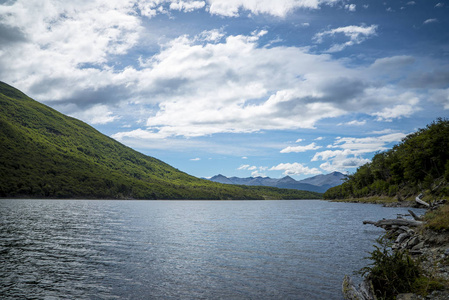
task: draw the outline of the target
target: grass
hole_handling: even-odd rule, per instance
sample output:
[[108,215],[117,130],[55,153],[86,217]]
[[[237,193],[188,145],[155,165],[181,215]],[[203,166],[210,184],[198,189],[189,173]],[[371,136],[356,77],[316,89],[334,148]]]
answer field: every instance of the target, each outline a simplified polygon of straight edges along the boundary
[[382,204],[392,203],[396,203],[398,202],[396,197],[382,196],[372,196],[368,197],[354,198],[334,200],[331,201],[338,202],[346,202],[363,203]]
[[448,231],[449,229],[449,204],[445,203],[447,204],[441,206],[436,210],[432,211],[428,211],[425,215],[426,227],[433,230],[438,231]]

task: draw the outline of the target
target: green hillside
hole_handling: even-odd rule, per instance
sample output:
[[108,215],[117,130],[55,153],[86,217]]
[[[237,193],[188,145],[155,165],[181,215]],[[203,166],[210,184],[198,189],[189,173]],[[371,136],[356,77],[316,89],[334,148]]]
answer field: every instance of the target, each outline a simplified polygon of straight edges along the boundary
[[35,101],[16,89],[0,81],[0,197],[62,198],[159,199],[321,199],[321,194],[311,192],[270,188],[222,185],[188,175],[156,159],[137,152],[102,134],[83,122],[64,115],[42,104]]
[[343,184],[328,190],[323,196],[327,199],[342,199],[378,196],[396,197],[399,201],[423,193],[433,199],[449,196],[449,119],[438,119],[427,127],[407,136],[402,142],[388,151],[376,154],[371,162],[359,167],[353,175],[349,175]]

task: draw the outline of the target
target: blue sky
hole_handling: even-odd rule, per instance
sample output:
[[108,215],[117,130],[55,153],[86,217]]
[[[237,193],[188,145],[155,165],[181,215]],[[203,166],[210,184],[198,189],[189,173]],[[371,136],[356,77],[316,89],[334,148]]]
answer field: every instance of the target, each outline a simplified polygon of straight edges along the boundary
[[103,133],[143,153],[160,159],[183,171],[198,177],[209,177],[220,173],[227,176],[267,176],[278,178],[287,175],[300,179],[333,171],[352,172],[371,159],[376,152],[389,149],[408,134],[449,113],[449,1],[417,0],[413,1],[271,0],[123,0],[71,1],[41,0],[0,0],[0,79],[18,88],[36,100],[88,123]]

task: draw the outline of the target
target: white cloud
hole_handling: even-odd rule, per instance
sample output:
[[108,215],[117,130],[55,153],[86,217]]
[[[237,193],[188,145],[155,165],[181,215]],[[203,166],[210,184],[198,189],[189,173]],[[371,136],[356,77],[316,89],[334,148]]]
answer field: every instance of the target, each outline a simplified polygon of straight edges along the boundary
[[[345,112],[329,101],[310,103],[309,96],[326,96],[317,90],[324,80],[330,76],[329,70],[340,70],[339,74],[352,73],[338,63],[328,61],[326,56],[319,56],[306,53],[302,49],[282,47],[258,48],[256,43],[264,31],[250,36],[228,36],[223,42],[210,44],[198,44],[198,37],[189,39],[186,35],[170,42],[163,51],[149,60],[145,70],[128,72],[133,76],[145,78],[134,87],[151,96],[141,100],[159,102],[159,111],[148,119],[147,126],[158,129],[162,136],[172,135],[199,136],[222,132],[254,132],[263,129],[312,128],[317,119],[336,116]],[[301,74],[311,78],[300,80]],[[254,99],[259,99],[257,103],[248,104]],[[166,89],[161,89],[161,85],[167,85]],[[290,57],[296,57],[293,62]]]
[[353,120],[354,121],[350,121],[345,123],[339,123],[338,126],[346,125],[353,126],[361,126],[366,124],[366,120],[361,121]]
[[203,8],[207,4],[203,1],[178,1],[176,2],[171,2],[170,5],[170,9],[173,10],[177,10],[187,12],[189,12]]
[[131,1],[110,1],[102,3],[89,1],[81,2],[70,2],[27,0],[23,2],[19,0],[10,5],[0,6],[0,15],[2,15],[2,23],[18,29],[26,37],[25,41],[19,44],[4,45],[6,50],[0,57],[0,76],[12,83],[16,83],[35,96],[41,99],[52,100],[74,97],[76,93],[90,89],[98,90],[112,84],[120,84],[120,80],[114,80],[114,70],[106,64],[111,57],[124,54],[136,44],[142,27],[139,18],[133,14],[133,7]]
[[296,140],[296,144],[297,143],[304,141],[304,140],[300,138]]
[[382,111],[375,113],[371,114],[374,116],[378,116],[377,120],[382,121],[391,121],[396,118],[407,117],[411,116],[416,110],[410,105],[395,105],[397,106],[382,109]]
[[89,123],[92,124],[106,124],[114,121],[119,118],[119,117],[112,115],[114,114],[110,111],[109,111],[108,107],[104,105],[99,104],[94,106],[89,109],[85,110],[74,115],[73,116],[77,118],[85,120]]
[[444,3],[440,3],[442,2],[438,3],[434,6],[437,8],[439,8],[444,7]]
[[154,17],[159,14],[169,14],[170,10],[174,10],[186,12],[190,12],[204,8],[206,6],[206,2],[204,1],[189,0],[185,1],[179,0],[135,0],[131,2],[133,2],[138,8],[141,15],[150,18]]
[[162,13],[168,14],[170,10],[177,10],[185,12],[190,12],[205,8],[210,14],[228,17],[235,17],[239,16],[241,10],[248,11],[254,14],[267,14],[279,17],[284,17],[293,10],[302,8],[309,9],[319,9],[321,5],[331,5],[340,0],[279,0],[275,1],[267,0],[252,1],[238,0],[212,0],[200,1],[192,0],[188,1],[176,0],[142,0],[135,1],[142,15],[150,18]]
[[260,166],[260,167],[248,165],[242,165],[236,170],[245,170],[252,171],[251,174],[252,177],[260,177],[258,176],[264,177],[266,176],[264,172],[265,171],[267,170],[267,167]]
[[244,157],[246,156],[242,157],[242,159],[246,159],[244,160],[248,159],[248,157]]
[[[392,86],[387,86],[380,88],[369,88],[365,90],[366,100],[370,99],[373,101],[377,101],[378,104],[383,103],[389,103],[384,108],[380,105],[377,107],[378,111],[367,113],[373,116],[376,116],[378,121],[385,121],[390,122],[394,119],[400,119],[404,117],[410,117],[414,113],[423,109],[419,105],[420,100],[415,92],[407,91],[399,94]],[[398,104],[395,104],[395,100]]]
[[354,4],[347,4],[345,5],[345,9],[347,9],[347,10],[352,12],[356,11],[356,5]]
[[391,76],[391,73],[400,73],[401,70],[414,64],[416,60],[413,56],[402,55],[400,56],[396,56],[376,59],[374,63],[370,66],[370,70],[380,73],[382,76],[389,75]]
[[270,14],[279,17],[283,17],[293,10],[300,8],[313,9],[317,9],[324,4],[332,4],[339,1],[337,0],[278,0],[276,1],[268,0],[250,1],[244,0],[207,0],[209,7],[209,11],[210,13],[224,16],[233,17],[239,16],[239,11],[240,9],[249,11],[255,14]]
[[340,171],[350,168],[356,168],[370,161],[369,159],[363,158],[363,155],[370,153],[374,153],[378,151],[384,151],[388,149],[386,146],[391,143],[400,142],[406,135],[402,133],[391,133],[379,136],[362,138],[342,137],[337,137],[333,145],[329,145],[328,148],[332,149],[333,148],[339,150],[327,150],[316,153],[312,159],[312,161],[326,161],[320,165],[320,168],[329,172],[337,170]]
[[254,171],[251,173],[251,177],[266,177],[266,174],[264,172],[258,171]]
[[348,158],[346,157],[342,159],[334,159],[334,160],[330,162],[326,162],[320,165],[320,168],[326,171],[327,172],[331,172],[338,171],[342,172],[348,169],[355,168],[357,168],[369,162],[371,160],[362,158],[354,157]]
[[388,107],[383,108],[381,111],[372,113],[371,115],[376,116],[378,121],[391,121],[394,119],[399,119],[405,117],[410,117],[414,113],[422,109],[418,106],[419,100],[414,94],[404,93],[400,97],[404,99],[401,102],[405,104],[399,104],[394,106]]
[[358,154],[369,153],[379,151],[387,150],[386,145],[393,142],[398,142],[402,140],[406,135],[402,133],[392,133],[390,134],[373,137],[357,138],[347,137],[343,137],[337,138],[332,147],[333,148],[339,148],[351,151],[352,154]]
[[323,137],[318,137],[314,139],[318,141],[320,140],[323,140],[325,138]]
[[145,70],[131,72],[138,79],[135,89],[145,95],[150,95],[139,101],[144,102],[148,99],[159,104],[159,112],[148,118],[147,125],[152,131],[160,133],[162,137],[173,136],[200,136],[223,132],[238,133],[301,128],[313,128],[315,123],[322,118],[340,116],[349,112],[362,109],[367,113],[377,113],[383,108],[398,104],[398,99],[409,102],[405,97],[398,97],[399,91],[393,88],[369,88],[368,82],[364,83],[366,70],[345,67],[340,62],[329,60],[327,55],[316,55],[307,53],[305,49],[279,46],[270,48],[258,47],[259,36],[266,32],[262,32],[247,36],[228,36],[217,43],[199,43],[199,36],[191,38],[183,36],[172,41],[164,47],[162,52],[148,60]]
[[445,110],[448,110],[449,108],[449,88],[447,89],[437,89],[431,92],[431,101],[432,101],[441,105],[442,105]]
[[219,42],[225,35],[223,31],[222,30],[212,29],[214,30],[205,31],[201,33],[197,36],[197,39],[200,41],[213,42]]
[[249,168],[251,166],[249,165],[242,165],[237,169],[240,170],[245,170]]
[[[345,66],[345,61],[333,60],[329,54],[311,54],[308,48],[280,46],[268,47],[259,44],[262,36],[267,35],[265,29],[249,35],[227,35],[223,30],[215,29],[192,36],[184,35],[162,44],[158,53],[136,58],[135,66],[120,67],[122,57],[135,50],[136,43],[141,41],[145,23],[140,14],[160,13],[174,3],[181,6],[184,10],[200,6],[202,1],[141,1],[138,8],[135,1],[101,1],[70,2],[19,0],[8,6],[0,6],[2,23],[17,27],[24,37],[22,42],[1,45],[0,60],[0,79],[16,86],[36,99],[64,107],[64,113],[76,116],[92,124],[103,124],[133,118],[143,119],[145,127],[127,132],[118,132],[112,136],[120,140],[134,138],[139,143],[145,139],[205,136],[217,133],[241,133],[288,129],[311,128],[321,119],[336,117],[363,110],[366,114],[376,114],[380,121],[410,115],[410,110],[395,115],[387,110],[399,105],[408,105],[416,110],[398,89],[373,81],[370,75],[377,70]],[[283,8],[284,13],[299,7],[317,8],[322,4],[334,1],[261,1],[257,7],[249,2],[227,1],[229,7],[252,10],[262,13],[275,5]],[[349,36],[365,35],[347,27],[335,30]],[[205,4],[210,5],[225,2],[212,1]]]
[[160,133],[156,133],[152,131],[146,130],[144,130],[140,128],[138,128],[138,129],[130,131],[124,132],[119,132],[112,135],[111,136],[111,137],[120,141],[124,139],[124,138],[143,139],[159,139],[163,138]]
[[381,135],[389,134],[395,132],[394,130],[388,128],[378,131],[373,131],[372,134]]
[[270,171],[281,170],[279,171],[284,171],[283,174],[286,175],[315,175],[323,173],[316,168],[310,168],[303,165],[295,162],[296,163],[282,163],[269,169]]
[[331,52],[338,52],[349,46],[352,46],[361,43],[372,36],[376,35],[377,25],[365,26],[358,26],[352,25],[350,26],[341,27],[321,32],[316,34],[313,39],[317,43],[322,43],[326,36],[333,37],[337,35],[342,34],[350,40],[342,44],[335,44],[326,51]]
[[434,23],[438,22],[438,20],[434,18],[430,18],[432,19],[428,19],[423,22],[423,24],[427,24]]
[[280,153],[287,153],[296,152],[294,153],[304,152],[312,150],[316,150],[321,148],[321,146],[317,146],[315,143],[311,143],[311,144],[304,146],[289,146],[281,150]]
[[202,159],[198,158],[192,158],[194,159],[190,159],[190,161],[199,161]]

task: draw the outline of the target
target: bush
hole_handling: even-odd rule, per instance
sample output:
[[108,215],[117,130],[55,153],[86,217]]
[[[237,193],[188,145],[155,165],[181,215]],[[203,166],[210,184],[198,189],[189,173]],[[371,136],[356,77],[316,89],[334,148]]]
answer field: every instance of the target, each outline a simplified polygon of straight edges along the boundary
[[360,270],[361,274],[368,277],[372,282],[376,296],[380,299],[394,299],[399,293],[416,293],[424,295],[431,284],[430,280],[425,276],[419,263],[413,260],[407,251],[394,251],[391,247],[391,241],[384,237],[377,239],[379,246],[375,245],[375,249],[368,258],[373,261],[369,266],[365,267]]

